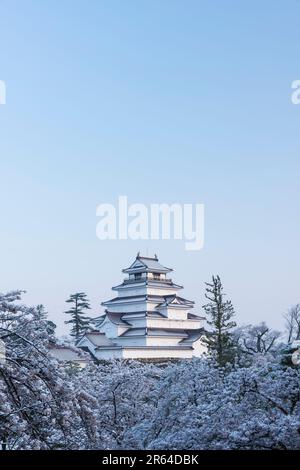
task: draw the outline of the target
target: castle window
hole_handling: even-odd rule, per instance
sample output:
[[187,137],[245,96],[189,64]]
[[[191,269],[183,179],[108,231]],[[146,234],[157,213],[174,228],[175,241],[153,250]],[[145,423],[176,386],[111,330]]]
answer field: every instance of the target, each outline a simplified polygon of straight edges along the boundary
[[160,274],[158,273],[153,273],[153,278],[156,280],[160,280]]
[[142,276],[142,274],[140,273],[136,273],[135,276],[135,280],[140,280]]

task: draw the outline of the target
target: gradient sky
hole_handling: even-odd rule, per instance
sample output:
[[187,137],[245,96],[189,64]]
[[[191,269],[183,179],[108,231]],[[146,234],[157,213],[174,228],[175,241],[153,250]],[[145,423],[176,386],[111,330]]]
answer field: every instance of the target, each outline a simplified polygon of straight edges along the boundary
[[[184,296],[196,301],[195,314],[204,302],[204,282],[219,272],[229,299],[233,301],[238,323],[257,323],[265,319],[274,328],[283,328],[282,313],[291,305],[300,301],[299,280],[299,208],[300,106],[291,104],[291,82],[300,78],[299,57],[300,2],[296,0],[207,1],[195,0],[121,0],[57,1],[1,0],[0,5],[0,77],[7,85],[7,104],[0,106],[1,212],[0,247],[1,251],[0,290],[25,289],[24,301],[29,304],[43,303],[63,333],[65,298],[77,290],[86,291],[91,300],[95,316],[101,312],[100,302],[113,296],[109,289],[122,280],[121,269],[129,265],[139,250],[145,254],[158,253],[161,263],[174,268],[173,280],[185,286]],[[198,252],[186,252],[182,241],[101,241],[96,238],[96,206],[101,202],[116,203],[118,195],[127,195],[130,203],[205,203],[205,248]]]

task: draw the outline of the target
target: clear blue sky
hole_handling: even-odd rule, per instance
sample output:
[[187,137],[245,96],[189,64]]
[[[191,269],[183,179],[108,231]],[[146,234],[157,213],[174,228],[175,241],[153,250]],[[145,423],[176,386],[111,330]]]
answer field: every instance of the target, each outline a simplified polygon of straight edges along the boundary
[[[66,297],[77,290],[86,291],[91,299],[95,315],[101,311],[99,304],[111,296],[110,287],[121,280],[121,269],[127,266],[138,251],[158,254],[162,263],[175,269],[174,280],[185,285],[185,297],[196,300],[198,312],[204,302],[204,282],[214,273],[220,273],[227,293],[234,303],[239,323],[266,321],[273,327],[282,328],[282,313],[293,303],[300,302],[299,277],[299,201],[300,107],[291,103],[291,82],[300,78],[299,58],[300,2],[296,0],[234,1],[123,0],[55,1],[3,0],[1,4],[0,25],[0,78],[7,84],[7,105],[0,106],[1,210],[1,276],[0,291],[21,287],[28,292],[24,298],[29,304],[44,303],[54,321],[62,326]],[[206,207],[205,248],[198,252],[186,252],[182,241],[99,241],[95,235],[97,205],[102,202],[116,202],[119,194],[129,196],[129,201],[142,203],[203,202]]]

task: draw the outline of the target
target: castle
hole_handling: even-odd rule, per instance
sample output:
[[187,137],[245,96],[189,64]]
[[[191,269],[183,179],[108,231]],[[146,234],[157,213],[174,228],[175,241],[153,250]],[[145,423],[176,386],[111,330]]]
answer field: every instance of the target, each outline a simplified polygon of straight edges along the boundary
[[105,308],[105,314],[97,321],[95,330],[87,332],[78,342],[77,346],[91,353],[94,358],[100,360],[107,360],[115,358],[129,359],[158,360],[188,358],[201,356],[207,349],[203,341],[205,333],[204,326],[205,318],[190,312],[195,303],[182,297],[177,294],[183,287],[174,283],[168,276],[172,269],[166,267],[159,263],[157,256],[152,258],[138,255],[130,267],[122,270],[127,276],[121,284],[112,288],[116,293],[116,297],[102,303]]

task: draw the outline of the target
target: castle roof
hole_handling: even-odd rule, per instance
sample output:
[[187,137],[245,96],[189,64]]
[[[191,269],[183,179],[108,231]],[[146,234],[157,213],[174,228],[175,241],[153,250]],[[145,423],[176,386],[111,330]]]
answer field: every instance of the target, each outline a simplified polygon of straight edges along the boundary
[[124,316],[124,313],[115,312],[111,312],[107,310],[105,310],[107,317],[111,322],[117,325],[131,326],[130,325],[130,323],[129,323],[125,320],[122,319],[122,316]]
[[166,289],[181,289],[184,287],[176,284],[169,280],[143,279],[138,280],[132,279],[127,279],[123,281],[123,283],[116,286],[112,287],[112,290],[115,290],[131,288],[141,287],[145,286],[150,287]]
[[187,338],[182,339],[180,342],[180,344],[182,344],[191,345],[205,334],[205,332],[204,328],[202,328],[198,330],[189,330],[187,331],[188,335]]
[[123,269],[123,272],[128,274],[135,273],[149,272],[154,273],[165,273],[170,272],[173,270],[160,264],[156,255],[154,258],[148,257],[143,257],[138,254],[135,260],[129,268]]
[[89,339],[95,346],[98,346],[102,344],[102,339],[105,334],[98,331],[93,331],[91,332],[87,332],[85,335],[85,337]]
[[164,301],[158,305],[160,306],[158,307],[166,307],[171,305],[172,307],[175,306],[185,306],[191,308],[194,304],[194,302],[183,298],[176,295],[172,295],[168,296],[164,296]]

